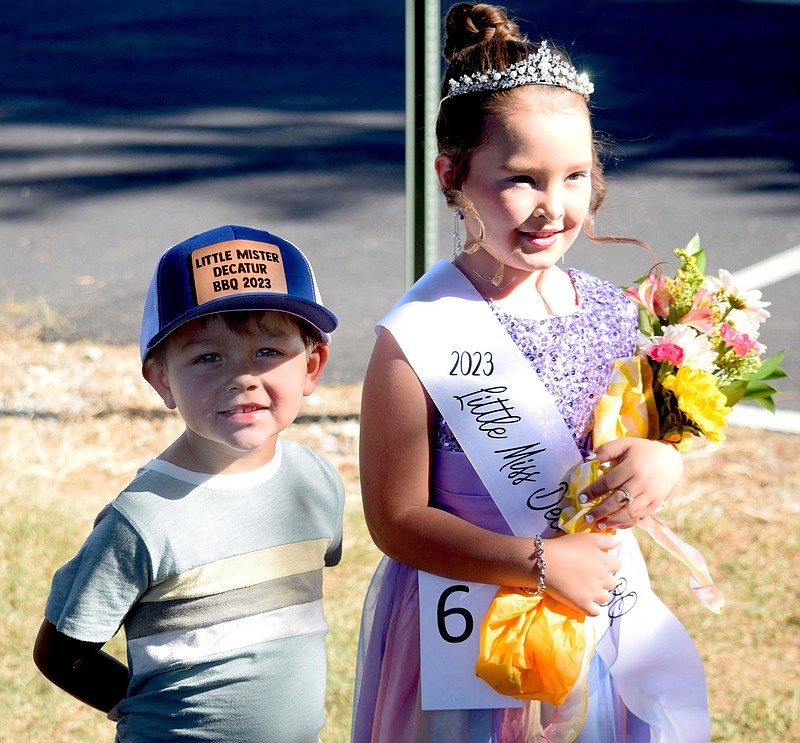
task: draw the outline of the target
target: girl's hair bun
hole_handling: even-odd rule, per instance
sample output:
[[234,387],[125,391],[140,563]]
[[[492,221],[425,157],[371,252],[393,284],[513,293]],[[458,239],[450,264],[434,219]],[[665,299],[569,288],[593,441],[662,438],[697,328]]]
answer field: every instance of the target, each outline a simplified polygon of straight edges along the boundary
[[524,41],[517,23],[509,19],[503,7],[487,4],[458,3],[450,8],[445,17],[445,36],[443,48],[444,59],[448,62],[468,48],[488,41]]

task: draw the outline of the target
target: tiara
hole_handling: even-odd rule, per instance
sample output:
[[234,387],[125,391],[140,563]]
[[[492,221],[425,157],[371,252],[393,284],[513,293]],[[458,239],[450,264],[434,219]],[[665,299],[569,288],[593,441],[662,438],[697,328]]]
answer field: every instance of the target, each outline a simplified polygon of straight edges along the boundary
[[585,73],[579,74],[576,69],[558,54],[551,52],[547,41],[543,39],[536,52],[532,53],[525,59],[513,64],[501,71],[488,70],[484,72],[464,75],[457,79],[450,79],[448,98],[473,92],[502,90],[530,84],[548,85],[562,87],[588,98],[594,91],[594,86]]

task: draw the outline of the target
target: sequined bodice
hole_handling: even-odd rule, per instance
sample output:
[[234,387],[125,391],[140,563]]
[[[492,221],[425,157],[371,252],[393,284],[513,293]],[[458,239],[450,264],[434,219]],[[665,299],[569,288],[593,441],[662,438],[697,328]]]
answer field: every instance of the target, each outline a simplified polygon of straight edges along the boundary
[[[585,451],[593,423],[593,413],[599,397],[605,392],[613,362],[618,358],[631,355],[635,350],[636,328],[636,309],[619,288],[582,271],[572,269],[568,272],[575,286],[578,302],[576,310],[568,315],[529,319],[507,315],[489,300],[490,308],[530,363],[555,401],[578,447]],[[439,449],[460,451],[460,446],[444,420],[437,414],[436,427],[436,444]]]

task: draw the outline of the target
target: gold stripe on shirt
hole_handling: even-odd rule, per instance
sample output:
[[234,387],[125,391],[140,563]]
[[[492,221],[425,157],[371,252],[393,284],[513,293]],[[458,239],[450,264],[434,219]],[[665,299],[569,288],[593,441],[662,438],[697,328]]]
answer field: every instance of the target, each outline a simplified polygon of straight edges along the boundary
[[325,538],[286,544],[222,559],[193,568],[159,582],[141,597],[140,601],[147,602],[192,598],[212,595],[322,568],[324,564],[324,555],[331,541]]

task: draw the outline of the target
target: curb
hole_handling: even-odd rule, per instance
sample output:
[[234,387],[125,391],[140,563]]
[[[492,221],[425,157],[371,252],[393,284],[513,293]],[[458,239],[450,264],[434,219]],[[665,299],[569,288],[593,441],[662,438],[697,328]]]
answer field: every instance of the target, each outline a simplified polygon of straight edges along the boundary
[[732,410],[728,418],[729,425],[779,432],[794,434],[800,434],[800,412],[788,410],[772,413],[763,408],[750,405],[736,405]]

